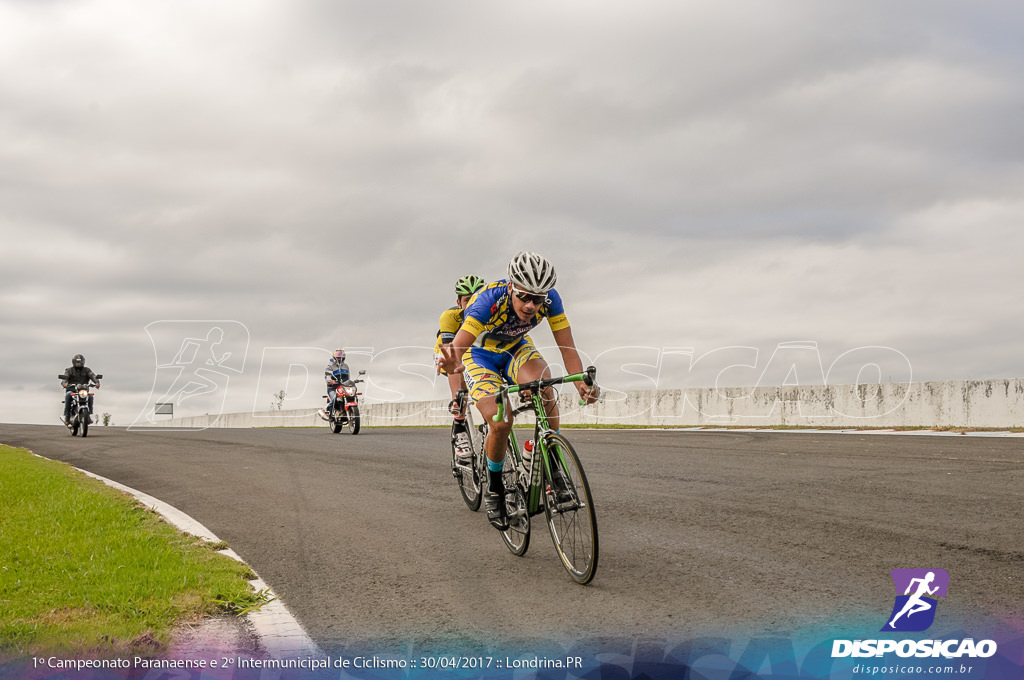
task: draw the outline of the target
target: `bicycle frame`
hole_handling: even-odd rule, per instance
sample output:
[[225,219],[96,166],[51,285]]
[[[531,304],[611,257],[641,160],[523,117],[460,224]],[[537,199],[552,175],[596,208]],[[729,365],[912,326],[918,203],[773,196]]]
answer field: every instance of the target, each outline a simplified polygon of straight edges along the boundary
[[[595,368],[590,366],[585,372],[560,378],[544,379],[512,386],[504,386],[495,397],[498,405],[498,413],[493,417],[494,422],[504,420],[506,411],[513,422],[516,415],[529,411],[533,412],[536,417],[534,429],[534,452],[530,470],[526,470],[514,428],[510,432],[509,437],[520,481],[528,474],[529,481],[525,488],[527,495],[527,513],[532,516],[540,513],[543,509],[544,496],[551,491],[550,487],[545,488],[545,481],[552,478],[551,454],[547,444],[547,436],[555,433],[550,427],[541,391],[545,388],[564,383],[583,381],[589,386],[594,384]],[[510,405],[509,394],[530,392],[529,400],[526,404],[514,409]],[[563,469],[567,466],[567,462],[560,458],[559,462]]]

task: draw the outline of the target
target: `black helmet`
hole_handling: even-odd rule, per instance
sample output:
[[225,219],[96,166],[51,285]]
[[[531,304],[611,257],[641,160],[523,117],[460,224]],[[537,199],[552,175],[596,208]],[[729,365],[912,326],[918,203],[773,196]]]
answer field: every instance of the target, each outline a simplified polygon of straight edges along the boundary
[[85,361],[85,357],[81,354],[75,354],[72,360],[72,365],[77,368],[84,367]]

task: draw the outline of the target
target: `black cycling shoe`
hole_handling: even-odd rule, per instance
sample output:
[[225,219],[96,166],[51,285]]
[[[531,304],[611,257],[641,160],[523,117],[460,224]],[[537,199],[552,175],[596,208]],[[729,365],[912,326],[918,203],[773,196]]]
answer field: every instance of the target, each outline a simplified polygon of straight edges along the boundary
[[509,527],[509,521],[505,503],[504,494],[498,494],[488,491],[485,495],[485,503],[488,520],[492,526],[501,531],[506,531]]

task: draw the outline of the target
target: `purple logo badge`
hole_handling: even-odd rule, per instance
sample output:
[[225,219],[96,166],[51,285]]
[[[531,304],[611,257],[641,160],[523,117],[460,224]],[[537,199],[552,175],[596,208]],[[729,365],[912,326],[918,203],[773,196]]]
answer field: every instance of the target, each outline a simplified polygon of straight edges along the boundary
[[937,605],[937,597],[946,597],[949,581],[949,573],[941,569],[895,569],[890,572],[896,591],[895,603],[887,624],[880,631],[920,632],[928,629],[933,623]]

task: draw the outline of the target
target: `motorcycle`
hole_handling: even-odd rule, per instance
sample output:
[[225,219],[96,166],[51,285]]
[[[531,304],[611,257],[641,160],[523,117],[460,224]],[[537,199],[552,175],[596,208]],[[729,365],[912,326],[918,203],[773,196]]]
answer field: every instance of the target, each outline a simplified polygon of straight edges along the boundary
[[[358,389],[356,385],[365,381],[361,378],[354,380],[346,380],[335,388],[336,396],[333,409],[329,408],[327,416],[332,432],[338,434],[347,426],[352,435],[358,434],[360,427],[360,417],[358,401],[358,396],[362,394]],[[365,375],[365,370],[361,370],[358,375]]]
[[[71,401],[68,421],[64,423],[70,431],[72,436],[76,436],[81,429],[81,437],[86,437],[89,425],[93,423],[89,406],[89,398],[95,394],[89,390],[96,384],[89,383],[85,384],[69,384],[67,389],[71,394]],[[102,374],[98,374],[95,379],[99,380],[103,378]],[[57,377],[63,379],[63,374]]]

